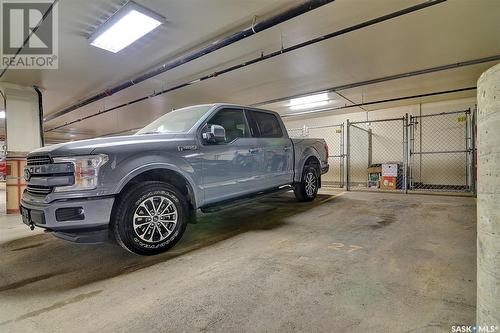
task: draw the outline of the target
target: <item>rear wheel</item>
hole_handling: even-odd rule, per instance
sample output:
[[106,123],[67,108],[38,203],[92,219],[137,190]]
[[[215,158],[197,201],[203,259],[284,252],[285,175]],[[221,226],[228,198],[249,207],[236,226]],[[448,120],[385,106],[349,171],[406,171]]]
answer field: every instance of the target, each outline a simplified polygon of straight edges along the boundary
[[175,245],[180,239],[185,230],[188,217],[188,207],[185,197],[174,187],[166,183],[155,181],[147,181],[131,187],[123,196],[119,197],[113,216],[112,227],[115,238],[122,247],[131,252],[142,255],[153,255],[166,251]]
[[301,182],[296,184],[294,189],[294,193],[298,201],[305,202],[311,201],[315,199],[319,188],[319,178],[318,171],[313,167],[307,164],[304,168],[301,180]]

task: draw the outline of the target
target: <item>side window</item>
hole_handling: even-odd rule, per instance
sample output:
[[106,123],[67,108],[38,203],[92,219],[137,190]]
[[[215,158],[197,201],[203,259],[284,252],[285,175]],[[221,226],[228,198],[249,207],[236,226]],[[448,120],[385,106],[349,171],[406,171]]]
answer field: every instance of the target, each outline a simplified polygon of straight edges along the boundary
[[256,127],[258,131],[257,136],[269,138],[278,138],[284,136],[279,122],[277,118],[274,114],[264,112],[250,111],[251,115],[252,121],[251,123],[253,127]]
[[226,140],[222,143],[229,143],[233,141],[238,138],[250,137],[250,133],[244,115],[243,110],[235,109],[224,109],[220,110],[207,122],[208,128],[212,125],[219,125],[225,128]]

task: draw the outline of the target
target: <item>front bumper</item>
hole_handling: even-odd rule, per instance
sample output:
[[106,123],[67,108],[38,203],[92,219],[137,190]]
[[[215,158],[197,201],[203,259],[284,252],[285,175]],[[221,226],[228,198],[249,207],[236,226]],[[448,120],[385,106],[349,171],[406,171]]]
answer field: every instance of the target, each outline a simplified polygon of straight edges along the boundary
[[[114,197],[99,197],[84,199],[78,199],[58,200],[50,203],[34,202],[27,197],[31,194],[24,193],[20,205],[21,212],[24,213],[23,222],[29,225],[40,227],[52,232],[55,236],[69,241],[81,243],[93,243],[105,241],[107,238],[107,232],[114,200]],[[56,218],[56,211],[62,208],[80,208],[83,210],[81,216],[77,219],[61,221]]]

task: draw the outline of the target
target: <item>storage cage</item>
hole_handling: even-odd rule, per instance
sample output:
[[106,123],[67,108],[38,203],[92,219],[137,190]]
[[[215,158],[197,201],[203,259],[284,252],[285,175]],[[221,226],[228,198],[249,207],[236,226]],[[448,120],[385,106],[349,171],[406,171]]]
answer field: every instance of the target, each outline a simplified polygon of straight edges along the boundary
[[326,174],[322,175],[322,186],[339,187],[344,187],[344,169],[345,171],[344,162],[344,124],[338,125],[312,126],[304,126],[300,128],[291,128],[287,130],[291,138],[320,138],[325,140],[329,148],[329,157],[328,161],[330,166],[329,170]]
[[474,192],[473,144],[474,146],[471,110],[459,111],[410,117],[409,136],[409,189],[416,191],[465,192]]
[[364,121],[362,122],[347,122],[347,188],[348,190],[397,191],[404,191],[406,187],[406,172],[407,168],[406,157],[407,146],[405,125],[407,120],[407,117]]
[[288,129],[290,136],[294,138],[322,138],[329,144],[329,155],[330,171],[321,178],[325,186],[344,187],[348,190],[387,191],[403,193],[414,192],[458,192],[474,194],[476,174],[475,163],[475,111],[465,110],[413,116],[407,114],[403,117],[352,122],[347,120],[345,124],[318,126],[306,126]]

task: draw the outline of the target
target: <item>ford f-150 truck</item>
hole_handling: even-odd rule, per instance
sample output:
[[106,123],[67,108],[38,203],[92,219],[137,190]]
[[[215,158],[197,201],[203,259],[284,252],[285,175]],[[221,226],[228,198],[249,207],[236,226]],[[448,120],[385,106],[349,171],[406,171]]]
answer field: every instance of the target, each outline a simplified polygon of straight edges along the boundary
[[293,190],[298,201],[313,201],[321,184],[321,175],[328,171],[328,146],[323,139],[290,139],[279,115],[271,111],[230,104],[210,104],[193,106],[171,111],[132,135],[85,140],[43,147],[28,154],[24,175],[27,186],[21,198],[20,206],[23,222],[33,228],[40,227],[65,240],[83,243],[95,243],[114,238],[122,247],[136,254],[151,255],[168,250],[180,239],[188,222],[193,221],[197,208],[203,212],[212,211],[272,193]]

